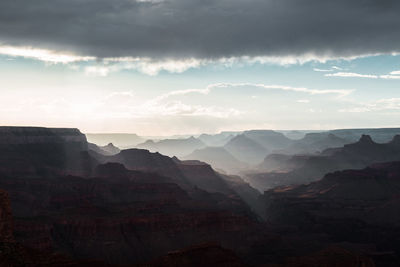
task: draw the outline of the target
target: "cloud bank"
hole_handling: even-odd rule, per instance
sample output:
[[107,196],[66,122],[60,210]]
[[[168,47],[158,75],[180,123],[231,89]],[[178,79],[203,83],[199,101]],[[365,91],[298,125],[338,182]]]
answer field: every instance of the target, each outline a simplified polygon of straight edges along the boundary
[[69,51],[78,57],[113,58],[122,58],[127,57],[172,60],[193,58],[211,60],[236,57],[266,57],[270,59],[289,56],[315,58],[349,57],[376,54],[400,52],[400,15],[400,2],[396,0],[335,0],[192,0],[68,0],[38,0],[34,1],[18,0],[1,0],[0,5],[0,44],[4,46],[17,47],[30,47],[55,51]]

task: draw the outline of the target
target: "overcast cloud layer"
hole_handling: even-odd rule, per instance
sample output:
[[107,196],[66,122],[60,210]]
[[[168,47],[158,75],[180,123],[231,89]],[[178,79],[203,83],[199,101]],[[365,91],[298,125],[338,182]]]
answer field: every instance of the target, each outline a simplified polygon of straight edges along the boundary
[[396,0],[223,0],[149,0],[145,1],[121,0],[1,0],[0,4],[0,41],[1,45],[29,46],[60,51],[70,51],[84,56],[107,57],[192,58],[211,59],[226,57],[255,56],[296,56],[310,53],[319,56],[355,56],[368,54],[400,52],[400,1]]

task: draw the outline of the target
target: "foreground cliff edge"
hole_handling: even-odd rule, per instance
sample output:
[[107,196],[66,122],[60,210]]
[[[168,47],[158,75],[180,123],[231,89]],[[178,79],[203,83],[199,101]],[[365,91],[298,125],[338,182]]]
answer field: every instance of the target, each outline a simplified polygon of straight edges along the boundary
[[[400,163],[383,164],[361,171],[351,171],[346,174],[349,179],[330,178],[333,174],[314,184],[292,188],[276,189],[261,196],[238,177],[221,175],[206,164],[196,161],[185,161],[138,149],[123,150],[113,155],[105,155],[90,149],[85,136],[76,129],[55,129],[28,127],[0,127],[0,219],[0,240],[3,247],[0,259],[3,266],[23,266],[35,264],[39,266],[96,266],[121,264],[136,266],[248,266],[256,265],[273,266],[377,266],[398,265],[400,216],[391,216],[398,208],[396,185],[400,179]],[[263,221],[255,212],[260,210],[268,221]]]

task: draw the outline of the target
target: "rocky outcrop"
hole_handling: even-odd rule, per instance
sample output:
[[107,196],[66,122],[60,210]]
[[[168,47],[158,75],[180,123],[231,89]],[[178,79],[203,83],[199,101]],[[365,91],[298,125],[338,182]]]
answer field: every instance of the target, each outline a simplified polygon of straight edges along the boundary
[[115,146],[111,143],[108,144],[108,145],[101,147],[100,148],[104,151],[106,151],[109,155],[113,155],[118,154],[121,150],[117,147]]
[[76,146],[82,150],[87,150],[87,143],[86,136],[79,131],[78,129],[74,128],[53,128],[31,127],[12,127],[2,126],[0,129],[0,145],[18,145],[37,144],[66,143],[70,145]]
[[114,155],[119,153],[120,151],[120,149],[116,147],[111,143],[105,146],[97,146],[97,145],[92,143],[88,143],[88,149],[93,151],[99,154],[106,156]]
[[[322,180],[305,185],[279,188],[266,192],[262,198],[265,205],[265,217],[271,223],[279,225],[289,225],[302,232],[312,235],[327,235],[330,242],[346,242],[356,244],[371,245],[367,253],[378,262],[386,259],[379,258],[379,255],[386,254],[398,263],[398,258],[400,254],[399,246],[400,234],[400,203],[399,199],[400,193],[400,162],[378,164],[362,170],[349,170],[328,174]],[[370,142],[366,137],[365,142]]]
[[[241,201],[241,194],[236,189],[240,187],[236,182],[236,186],[228,180],[224,180],[220,174],[214,171],[210,165],[199,161],[181,161],[175,157],[171,158],[157,153],[152,153],[146,150],[136,149],[130,149],[128,150],[123,150],[118,154],[113,156],[107,157],[97,155],[97,159],[102,162],[111,162],[123,164],[128,169],[143,172],[148,172],[158,174],[159,176],[168,177],[172,183],[175,183],[185,190],[189,192],[196,188],[212,193],[221,193],[230,198],[236,202]],[[257,197],[258,193],[256,191],[246,190],[246,200]],[[250,196],[253,191],[257,195]],[[243,202],[242,200],[242,206],[245,206]]]
[[[319,215],[337,218],[356,218],[368,222],[375,217],[371,215],[374,211],[378,211],[377,207],[388,207],[389,204],[394,204],[400,194],[400,162],[373,165],[365,170],[349,170],[328,174],[322,180],[305,185],[279,188],[266,192],[264,197],[268,204],[266,214],[270,220],[274,221],[281,220],[285,221],[285,217],[294,213],[298,214],[303,211],[311,212],[308,208],[312,208],[313,215],[296,216],[299,223],[302,219],[314,217]],[[379,216],[380,223],[388,223],[392,218]],[[290,208],[294,212],[284,211],[280,209]],[[321,213],[319,213],[319,209],[324,209]]]
[[232,247],[232,236],[242,235],[259,223],[250,215],[239,199],[232,199],[222,194],[211,194],[196,188],[193,192],[187,192],[172,182],[172,179],[154,174],[128,170],[118,163],[109,163],[97,168],[96,172],[100,177],[96,178],[64,177],[37,177],[33,179],[22,177],[8,178],[0,175],[0,185],[10,192],[15,219],[15,232],[16,240],[26,247],[37,250],[50,252],[60,252],[74,259],[99,259],[111,263],[137,263],[147,261],[171,251],[202,242],[217,241]]
[[94,155],[98,161],[104,163],[111,162],[123,164],[127,169],[136,171],[145,172],[155,173],[162,176],[170,178],[172,182],[177,184],[183,188],[189,190],[192,186],[187,180],[173,159],[167,156],[162,155],[158,152],[152,153],[147,150],[141,149],[126,149],[128,150],[123,150],[119,153],[113,156]]
[[62,174],[89,175],[96,162],[88,155],[86,137],[76,129],[41,128],[37,127],[0,127],[0,148],[2,152],[0,155],[0,174],[11,175],[51,175],[55,173]]

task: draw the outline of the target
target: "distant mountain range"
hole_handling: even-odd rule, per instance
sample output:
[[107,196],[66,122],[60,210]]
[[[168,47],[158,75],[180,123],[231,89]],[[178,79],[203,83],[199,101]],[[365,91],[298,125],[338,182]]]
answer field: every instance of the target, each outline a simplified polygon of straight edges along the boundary
[[183,156],[187,155],[197,149],[205,148],[203,147],[207,146],[199,139],[192,137],[184,139],[167,139],[156,141],[149,140],[136,146],[137,148],[146,149],[153,152],[158,152],[165,155],[172,156]]
[[197,138],[200,140],[208,146],[215,147],[219,147],[223,146],[227,143],[234,137],[237,135],[238,135],[242,132],[222,132],[218,134],[202,134]]
[[108,145],[104,146],[97,146],[97,145],[92,143],[88,143],[88,148],[91,150],[95,151],[100,154],[107,155],[113,155],[118,154],[121,150],[117,147],[110,143]]
[[400,128],[380,128],[376,129],[343,129],[327,131],[303,130],[274,131],[270,130],[256,130],[224,132],[217,134],[202,134],[197,136],[149,140],[145,141],[145,137],[141,137],[134,134],[88,134],[88,141],[103,147],[110,143],[119,148],[140,148],[170,156],[176,156],[183,159],[189,159],[205,161],[215,168],[227,173],[239,174],[243,172],[255,170],[272,171],[287,171],[292,168],[287,168],[290,164],[283,166],[280,160],[278,165],[273,163],[277,157],[286,158],[282,155],[296,156],[290,160],[293,167],[297,166],[296,160],[302,161],[308,155],[316,155],[329,148],[341,147],[346,144],[355,142],[364,134],[368,134],[376,142],[381,143],[388,142],[395,135],[400,133]]
[[100,146],[104,146],[110,143],[111,143],[118,147],[123,148],[131,148],[145,141],[145,139],[135,134],[114,133],[114,134],[92,133],[87,133],[86,136],[89,142],[93,143]]
[[[345,145],[343,147],[327,149],[320,154],[316,155],[306,156],[299,157],[299,156],[285,157],[279,163],[279,170],[289,170],[286,172],[256,172],[247,174],[247,180],[255,187],[262,191],[278,186],[285,185],[306,183],[320,179],[327,173],[334,171],[349,169],[361,169],[371,164],[392,161],[400,161],[400,135],[395,135],[390,142],[383,144],[375,143],[369,135],[363,135],[358,142]],[[272,159],[267,157],[261,167],[268,167],[274,163]]]

